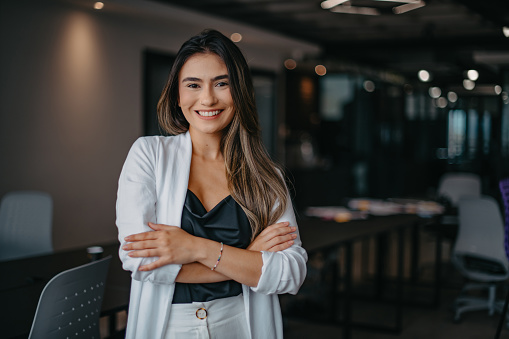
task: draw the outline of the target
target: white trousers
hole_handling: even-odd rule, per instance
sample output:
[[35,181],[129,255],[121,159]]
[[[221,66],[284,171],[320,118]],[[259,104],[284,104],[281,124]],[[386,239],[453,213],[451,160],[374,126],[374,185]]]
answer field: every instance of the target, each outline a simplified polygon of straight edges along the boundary
[[173,304],[171,310],[168,325],[166,339],[249,339],[250,337],[247,328],[247,323],[242,293],[238,296],[220,299],[207,302],[196,302],[185,304]]

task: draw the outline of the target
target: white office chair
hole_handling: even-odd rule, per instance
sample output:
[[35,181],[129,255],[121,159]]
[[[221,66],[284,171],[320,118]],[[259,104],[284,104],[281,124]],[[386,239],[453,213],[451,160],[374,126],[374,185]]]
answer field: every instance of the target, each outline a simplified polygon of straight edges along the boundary
[[35,255],[49,253],[53,252],[52,239],[52,226],[53,204],[51,196],[47,193],[35,191],[13,191],[5,195],[2,199],[0,205],[0,261],[13,259]]
[[48,282],[41,294],[30,333],[29,339],[62,338],[79,338],[100,339],[99,323],[100,313],[109,265],[112,257],[108,257],[59,273]]
[[445,174],[439,179],[438,192],[438,196],[447,198],[453,207],[457,207],[459,200],[463,197],[480,197],[481,193],[481,184],[480,177],[477,175],[472,173],[450,172]]
[[[484,196],[479,198],[463,198],[459,200],[459,230],[457,239],[453,249],[451,261],[464,277],[471,281],[464,286],[459,296],[454,302],[455,312],[454,320],[459,321],[462,313],[469,311],[488,309],[490,315],[502,311],[502,303],[496,301],[496,290],[497,284],[506,281],[509,277],[509,263],[505,253],[504,242],[504,226],[499,206],[495,200],[490,197]],[[488,296],[484,298],[467,295],[468,290],[488,289]]]

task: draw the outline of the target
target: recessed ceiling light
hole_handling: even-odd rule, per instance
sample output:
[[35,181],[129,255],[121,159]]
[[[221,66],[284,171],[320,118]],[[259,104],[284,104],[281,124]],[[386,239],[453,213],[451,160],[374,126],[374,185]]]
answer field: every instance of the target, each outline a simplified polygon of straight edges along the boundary
[[441,89],[438,87],[430,87],[428,92],[431,97],[437,99],[435,98],[439,98],[441,95]]
[[472,69],[467,71],[467,76],[469,80],[476,81],[478,79],[479,75],[478,71]]
[[509,38],[509,27],[505,26],[502,28],[502,29],[504,36]]
[[317,65],[315,68],[315,72],[320,76],[321,76],[325,75],[327,71],[326,72],[326,67],[322,65]]
[[94,7],[94,9],[99,10],[103,9],[104,5],[104,3],[102,2],[95,2]]
[[288,70],[292,70],[296,68],[297,64],[295,60],[291,59],[287,59],[284,61],[284,65]]
[[242,39],[242,35],[239,33],[233,33],[232,35],[231,33],[230,39],[234,42],[240,42]]
[[464,79],[463,82],[463,87],[468,90],[473,90],[475,87],[475,82],[469,79]]
[[374,82],[370,80],[365,80],[363,84],[364,89],[368,92],[373,92],[375,90],[375,86]]
[[424,70],[420,70],[418,73],[418,77],[420,81],[425,82],[427,82],[431,80],[431,75],[428,71]]
[[447,99],[443,97],[439,97],[436,102],[437,106],[437,107],[442,108],[448,107],[447,106]]
[[455,92],[451,91],[447,93],[447,99],[452,103],[456,102],[458,100],[458,96]]

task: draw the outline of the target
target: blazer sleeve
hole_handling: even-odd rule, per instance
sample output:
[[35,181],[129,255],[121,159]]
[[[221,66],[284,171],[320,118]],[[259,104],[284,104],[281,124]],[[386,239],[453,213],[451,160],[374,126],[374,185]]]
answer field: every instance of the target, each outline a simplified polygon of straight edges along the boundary
[[250,289],[255,292],[263,294],[286,294],[284,293],[296,294],[304,281],[307,271],[306,263],[308,258],[307,254],[302,246],[294,211],[288,194],[288,205],[285,212],[278,222],[288,221],[293,226],[297,227],[297,237],[294,241],[294,245],[284,251],[274,252],[270,252],[262,251],[262,259],[263,261],[262,272],[257,286]]
[[138,271],[139,267],[150,263],[158,259],[158,257],[132,258],[121,247],[126,244],[125,237],[129,235],[145,232],[153,230],[148,226],[148,222],[157,223],[156,210],[157,198],[156,181],[157,151],[158,143],[156,139],[139,138],[132,146],[122,169],[119,180],[116,207],[116,223],[118,230],[118,236],[121,246],[119,250],[119,254],[124,270],[131,271],[132,278],[139,281],[147,281],[157,284],[173,284],[180,270],[181,265],[166,265],[150,271]]

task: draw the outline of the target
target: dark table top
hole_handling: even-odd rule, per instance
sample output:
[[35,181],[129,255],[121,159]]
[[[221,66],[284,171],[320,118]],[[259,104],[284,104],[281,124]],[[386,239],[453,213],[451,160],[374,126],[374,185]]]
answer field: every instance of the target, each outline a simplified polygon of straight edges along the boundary
[[[49,280],[57,274],[63,271],[89,262],[85,247],[79,249],[63,251],[41,256],[32,257],[0,262],[1,277],[0,282],[0,298],[1,302],[0,313],[0,333],[2,338],[26,338],[30,330],[41,292]],[[102,315],[108,315],[123,309],[128,305],[131,278],[130,274],[122,269],[120,260],[118,256],[118,243],[100,245],[104,250],[103,257],[111,254],[112,258],[110,264],[102,308]]]
[[354,220],[342,223],[338,223],[333,221],[325,221],[318,218],[303,217],[298,220],[299,230],[303,246],[309,253],[335,246],[345,242],[352,241],[365,237],[383,233],[398,229],[398,228],[413,225],[417,222],[424,220],[416,215],[400,214],[402,215],[378,216],[373,216],[360,220]]

